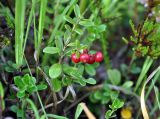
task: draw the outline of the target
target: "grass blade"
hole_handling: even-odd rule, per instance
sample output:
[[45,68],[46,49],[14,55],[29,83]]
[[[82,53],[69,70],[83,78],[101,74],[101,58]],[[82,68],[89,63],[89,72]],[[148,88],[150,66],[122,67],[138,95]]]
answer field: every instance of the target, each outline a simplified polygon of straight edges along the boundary
[[147,58],[144,63],[143,66],[142,70],[139,77],[138,78],[134,91],[135,92],[136,92],[140,85],[142,83],[145,76],[151,66],[153,62],[153,59],[151,57],[147,57]]
[[144,99],[145,95],[145,88],[147,84],[155,75],[160,69],[160,66],[152,72],[147,79],[144,84],[141,92],[141,98],[140,96],[141,101],[140,99],[141,103],[141,108],[144,119],[149,119],[149,117],[145,103],[145,97]]
[[22,48],[23,50],[24,36],[24,24],[25,12],[26,0],[16,0],[15,15],[15,52],[16,64],[20,67],[22,65],[23,59],[23,52]]
[[37,58],[38,60],[40,50],[41,42],[42,42],[42,38],[44,26],[45,17],[47,4],[47,0],[41,0],[40,13],[39,22],[38,33],[38,37],[37,41],[35,45],[35,49],[37,50]]

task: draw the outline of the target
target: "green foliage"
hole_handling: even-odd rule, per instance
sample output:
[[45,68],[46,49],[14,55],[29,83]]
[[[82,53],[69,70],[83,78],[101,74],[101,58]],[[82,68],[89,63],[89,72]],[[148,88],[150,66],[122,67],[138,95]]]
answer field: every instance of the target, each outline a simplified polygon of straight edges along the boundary
[[92,78],[88,78],[90,79],[85,79],[84,81],[89,84],[93,84],[92,85],[96,84],[96,80]]
[[45,53],[52,54],[59,53],[60,51],[60,49],[56,47],[47,47],[43,49],[44,54]]
[[77,18],[80,17],[81,17],[80,9],[78,5],[76,4],[74,7],[74,12]]
[[23,77],[19,76],[14,77],[14,82],[15,84],[18,88],[19,89],[17,93],[17,97],[20,98],[27,97],[31,94],[39,90],[43,90],[47,88],[47,85],[43,84],[43,83],[36,85],[36,79],[28,74],[25,74]]
[[86,64],[85,66],[85,70],[89,75],[94,76],[96,74],[96,70],[95,69],[92,65]]
[[120,84],[121,78],[121,72],[120,74],[119,70],[115,69],[111,70],[110,68],[107,73],[108,73],[108,76],[109,78],[112,83],[112,84],[116,85]]
[[[61,90],[62,86],[61,81],[58,79],[52,79],[52,84],[55,92],[59,92]],[[68,84],[68,81],[67,82]]]
[[55,78],[59,77],[62,72],[62,68],[61,64],[57,63],[55,64],[54,64],[50,67],[49,72],[49,76],[54,79]]
[[132,42],[133,46],[133,50],[134,50],[136,56],[138,57],[142,57],[149,56],[154,59],[159,57],[160,55],[160,50],[159,52],[160,44],[159,40],[156,40],[160,38],[158,34],[160,33],[160,32],[159,28],[160,24],[153,21],[153,19],[148,19],[148,18],[144,21],[145,22],[141,24],[136,28],[132,21],[130,19],[130,23],[133,33],[135,34],[132,36],[130,36],[130,41],[128,42]]
[[109,88],[108,84],[104,84],[104,86],[102,90],[95,91],[95,92],[90,95],[90,99],[92,103],[96,103],[100,102],[102,104],[107,104],[111,101],[112,101],[117,98],[118,98],[119,94],[118,92],[114,91]]
[[0,81],[0,109],[2,112],[5,108],[5,103],[3,97],[4,99],[4,89],[2,83]]
[[22,109],[18,108],[18,106],[14,105],[13,104],[10,108],[10,110],[14,112],[15,114],[16,112],[17,117],[22,118],[23,117],[23,113]]
[[121,86],[125,89],[128,90],[133,86],[133,82],[131,81],[127,81]]
[[[2,81],[0,84],[0,110],[4,111],[4,100],[8,101],[13,100],[16,104],[11,103],[13,106],[5,108],[17,113],[17,118],[30,118],[42,119],[46,118],[64,119],[68,119],[67,117],[59,116],[55,114],[64,112],[69,118],[73,118],[73,115],[68,115],[76,108],[72,107],[77,103],[75,99],[80,100],[85,98],[89,95],[90,100],[86,99],[91,111],[99,118],[99,113],[105,104],[107,111],[105,117],[108,118],[112,118],[116,116],[116,111],[121,108],[125,104],[119,99],[124,99],[126,105],[133,104],[134,111],[139,105],[129,100],[127,95],[132,95],[135,102],[134,97],[139,98],[137,94],[138,94],[145,79],[153,63],[153,59],[159,58],[160,54],[160,41],[157,39],[160,39],[160,24],[156,20],[159,9],[155,5],[151,10],[154,17],[145,18],[143,23],[137,26],[130,19],[135,19],[137,24],[144,16],[144,9],[142,5],[137,4],[137,1],[125,0],[104,0],[100,1],[92,0],[87,1],[87,0],[31,0],[33,1],[19,0],[15,0],[15,11],[11,0],[7,1],[3,0],[0,4],[0,18],[2,14],[5,18],[7,26],[3,26],[0,19],[0,73]],[[89,54],[93,54],[97,51],[102,51],[104,56],[104,61],[101,63],[88,64],[80,63],[74,64],[70,59],[72,53],[76,53],[79,58],[84,49],[89,49]],[[153,87],[155,92],[155,106],[150,106],[152,110],[152,114],[160,106],[159,102],[158,83],[153,82],[148,91],[146,97],[148,97]],[[15,29],[15,41],[10,40],[14,38],[13,33],[10,39],[4,32],[2,31],[8,29]],[[79,103],[74,115],[75,119],[81,118],[80,115],[82,112],[82,108]],[[124,46],[120,40],[122,36],[126,36],[130,38],[130,40],[123,38],[126,43],[129,43],[128,47]],[[136,57],[145,57],[148,56],[145,61],[142,67],[143,59],[136,61]],[[129,23],[134,34],[130,36],[130,31],[128,27]],[[111,64],[116,62],[124,63],[115,65],[117,69]],[[159,75],[155,75],[154,82],[158,79]],[[129,50],[132,45],[134,54]],[[147,100],[152,104],[153,100]],[[93,88],[94,92],[85,92],[87,91],[92,91]],[[65,102],[61,105],[60,103],[65,100]],[[13,87],[8,89],[8,85]],[[63,110],[58,110],[62,107],[63,106]],[[20,98],[18,102],[16,97]],[[14,10],[15,12],[15,21],[14,18]],[[14,81],[9,80],[14,78]],[[15,96],[15,91],[18,94]],[[45,80],[48,84],[46,86]],[[134,87],[134,93],[132,91]],[[71,99],[73,96],[74,100]]]
[[118,109],[122,107],[123,107],[124,103],[125,102],[118,100],[120,99],[115,99],[112,104],[113,105],[109,105],[110,109],[110,110],[107,111],[105,115],[105,118],[107,119],[115,117],[117,115],[114,115],[114,112]]

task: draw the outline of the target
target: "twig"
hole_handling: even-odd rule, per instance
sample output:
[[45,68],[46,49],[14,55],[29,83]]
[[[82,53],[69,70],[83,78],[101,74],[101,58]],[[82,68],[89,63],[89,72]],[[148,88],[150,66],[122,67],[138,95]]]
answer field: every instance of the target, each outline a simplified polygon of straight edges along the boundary
[[65,109],[64,110],[65,113],[69,111],[67,110],[69,110],[75,106],[77,104],[90,95],[90,93],[86,93],[86,94],[73,103],[67,108]]
[[[111,89],[116,90],[128,95],[132,95],[137,98],[138,101],[140,101],[140,97],[133,92],[126,90],[124,88],[114,85],[108,84],[107,86]],[[99,84],[99,85],[89,87],[85,87],[81,90],[89,91],[87,92],[99,90],[103,88],[105,86],[103,84]]]

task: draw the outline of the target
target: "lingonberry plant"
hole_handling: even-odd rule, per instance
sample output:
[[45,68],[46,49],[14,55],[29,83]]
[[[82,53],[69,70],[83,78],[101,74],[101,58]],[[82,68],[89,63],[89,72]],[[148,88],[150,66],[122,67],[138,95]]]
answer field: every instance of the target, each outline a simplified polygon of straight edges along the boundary
[[[157,0],[29,0],[1,0],[0,3],[0,119],[13,118],[32,119],[30,118],[41,119],[72,119],[85,118],[94,119],[98,118],[103,119],[115,118],[130,119],[143,117],[147,119],[150,117],[154,119],[158,118],[160,105],[159,96],[159,82],[160,70],[159,66],[160,48],[160,26],[159,21],[160,2]],[[147,85],[151,79],[151,84]],[[147,90],[145,94],[145,86]]]

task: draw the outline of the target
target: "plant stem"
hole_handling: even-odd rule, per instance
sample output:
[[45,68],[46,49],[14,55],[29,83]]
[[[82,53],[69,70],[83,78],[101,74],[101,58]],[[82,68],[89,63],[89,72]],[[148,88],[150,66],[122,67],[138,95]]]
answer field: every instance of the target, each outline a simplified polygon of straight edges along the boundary
[[48,119],[47,115],[44,108],[43,104],[39,95],[38,90],[36,93],[38,97],[39,101],[43,111],[46,118],[47,119]]

